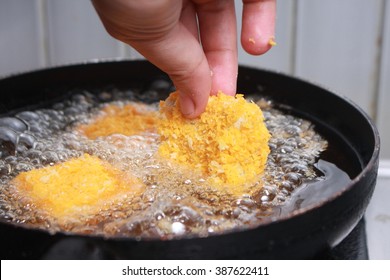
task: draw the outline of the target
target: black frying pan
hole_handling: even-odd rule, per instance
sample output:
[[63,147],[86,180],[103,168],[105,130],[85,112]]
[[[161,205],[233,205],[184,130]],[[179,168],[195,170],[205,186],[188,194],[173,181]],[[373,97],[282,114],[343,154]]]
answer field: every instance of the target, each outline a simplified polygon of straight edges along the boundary
[[[247,94],[260,94],[273,100],[288,112],[310,120],[316,125],[317,129],[324,132],[342,147],[343,154],[330,155],[335,159],[339,158],[342,166],[353,178],[352,182],[317,200],[300,210],[285,214],[275,221],[268,221],[253,229],[226,233],[205,238],[186,237],[167,241],[155,240],[137,240],[129,238],[107,238],[60,233],[52,235],[44,231],[6,222],[0,220],[0,254],[2,259],[43,258],[60,259],[64,258],[77,259],[87,258],[116,259],[130,258],[149,259],[298,259],[315,257],[321,252],[335,246],[349,234],[362,217],[372,195],[376,181],[378,165],[379,145],[378,132],[366,114],[354,104],[322,88],[295,78],[262,70],[244,67],[240,67],[238,79],[238,91]],[[163,73],[146,61],[121,61],[84,64],[47,69],[10,77],[0,80],[0,115],[8,115],[23,109],[41,107],[58,99],[63,99],[75,89],[85,88],[95,92],[112,85],[123,89],[136,88],[141,89],[140,100],[143,91],[150,90],[149,85],[157,79],[168,79]],[[157,99],[166,98],[168,90],[155,89]]]

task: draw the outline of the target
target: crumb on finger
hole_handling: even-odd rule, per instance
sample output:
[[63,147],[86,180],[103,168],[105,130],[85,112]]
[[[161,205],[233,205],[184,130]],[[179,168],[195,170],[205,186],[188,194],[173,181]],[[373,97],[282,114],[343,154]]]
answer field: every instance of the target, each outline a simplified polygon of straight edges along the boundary
[[273,36],[271,37],[270,38],[268,42],[268,44],[272,46],[276,46],[277,44],[275,40],[275,37]]

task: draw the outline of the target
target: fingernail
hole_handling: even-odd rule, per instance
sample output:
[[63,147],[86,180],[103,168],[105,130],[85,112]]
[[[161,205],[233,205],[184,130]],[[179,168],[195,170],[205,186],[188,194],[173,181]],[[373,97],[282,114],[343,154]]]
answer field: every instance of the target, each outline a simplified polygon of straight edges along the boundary
[[182,113],[185,117],[189,117],[193,115],[195,111],[195,105],[192,99],[188,96],[184,94],[180,94],[180,108]]

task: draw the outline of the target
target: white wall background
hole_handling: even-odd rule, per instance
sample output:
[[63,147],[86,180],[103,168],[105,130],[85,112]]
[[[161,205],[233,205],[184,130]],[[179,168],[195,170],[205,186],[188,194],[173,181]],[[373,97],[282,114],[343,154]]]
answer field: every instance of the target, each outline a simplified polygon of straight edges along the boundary
[[[278,44],[266,55],[257,57],[249,56],[240,48],[239,60],[241,64],[262,67],[298,76],[329,88],[353,100],[359,105],[376,121],[381,135],[382,145],[381,159],[390,159],[390,126],[387,122],[390,118],[390,112],[387,108],[390,101],[390,0],[278,0],[276,40]],[[140,58],[139,54],[127,46],[112,39],[103,28],[90,2],[85,0],[0,0],[0,76],[50,66],[78,62],[98,58],[122,57],[127,58]],[[241,1],[236,1],[238,19],[241,13]]]

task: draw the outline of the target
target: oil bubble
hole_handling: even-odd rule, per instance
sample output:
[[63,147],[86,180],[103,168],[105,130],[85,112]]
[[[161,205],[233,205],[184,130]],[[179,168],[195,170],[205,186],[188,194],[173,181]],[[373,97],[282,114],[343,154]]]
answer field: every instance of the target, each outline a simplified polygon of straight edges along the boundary
[[[160,138],[158,134],[146,132],[131,136],[116,134],[89,139],[77,129],[78,125],[92,123],[97,116],[102,116],[102,109],[108,105],[122,107],[140,100],[150,104],[144,104],[143,110],[158,111],[158,103],[150,103],[157,101],[174,89],[172,83],[163,79],[159,79],[146,86],[135,89],[120,90],[113,88],[94,93],[84,90],[75,90],[70,93],[68,99],[54,104],[50,107],[20,112],[15,115],[0,119],[0,139],[1,151],[0,164],[1,188],[8,191],[0,192],[1,218],[7,217],[15,222],[26,224],[52,232],[64,231],[107,236],[122,236],[138,238],[162,238],[167,239],[189,233],[204,236],[238,228],[253,226],[270,217],[273,207],[282,206],[303,183],[315,179],[316,173],[313,164],[318,156],[326,147],[326,141],[315,132],[311,123],[273,108],[271,102],[262,100],[257,103],[263,107],[266,124],[272,135],[269,142],[270,152],[265,173],[258,181],[252,184],[249,192],[237,197],[215,188],[200,174],[159,158],[158,153]],[[135,196],[130,193],[119,197],[114,201],[99,206],[95,213],[72,219],[68,224],[60,224],[39,208],[12,185],[12,179],[22,172],[57,164],[85,154],[93,155],[107,162],[127,175],[136,177],[143,185],[142,194]]]
[[22,120],[15,117],[2,117],[4,118],[0,118],[0,127],[5,127],[11,129],[15,131],[22,132],[26,131],[28,127],[27,127],[26,123],[22,121]]

